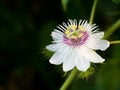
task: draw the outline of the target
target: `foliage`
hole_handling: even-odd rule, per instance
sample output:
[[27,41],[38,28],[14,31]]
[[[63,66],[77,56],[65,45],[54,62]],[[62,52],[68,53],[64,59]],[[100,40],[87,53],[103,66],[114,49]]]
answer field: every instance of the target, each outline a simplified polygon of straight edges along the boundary
[[112,0],[114,3],[119,4],[120,2],[120,0]]

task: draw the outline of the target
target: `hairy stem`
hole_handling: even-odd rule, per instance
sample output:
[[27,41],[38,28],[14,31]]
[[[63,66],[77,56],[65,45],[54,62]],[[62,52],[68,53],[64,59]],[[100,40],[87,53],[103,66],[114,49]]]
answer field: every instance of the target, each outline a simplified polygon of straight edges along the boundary
[[120,27],[120,18],[116,23],[111,26],[108,30],[106,30],[104,38],[108,38],[116,29]]
[[67,79],[66,80],[63,84],[61,88],[59,89],[62,90],[66,90],[66,89],[70,84],[76,75],[77,71],[77,70],[78,69],[74,68]]
[[120,44],[120,40],[116,40],[118,41],[110,41],[110,44]]
[[98,0],[94,0],[94,1],[91,12],[89,23],[92,24],[93,22],[94,17],[95,13],[95,11]]

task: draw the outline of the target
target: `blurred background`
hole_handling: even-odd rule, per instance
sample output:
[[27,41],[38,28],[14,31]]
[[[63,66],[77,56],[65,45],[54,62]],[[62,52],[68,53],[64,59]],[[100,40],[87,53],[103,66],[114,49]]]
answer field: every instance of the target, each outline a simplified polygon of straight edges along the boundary
[[[64,77],[64,73],[61,65],[57,66],[49,64],[49,58],[43,55],[42,53],[45,46],[51,43],[51,38],[50,34],[53,29],[57,27],[55,26],[70,19],[85,19],[89,20],[90,13],[93,2],[93,0],[70,0],[67,4],[67,9],[64,8],[64,3],[62,5],[60,0],[0,0],[0,23],[1,21],[0,28],[0,90],[58,90],[62,84],[65,80],[66,76]],[[112,45],[104,52],[97,52],[106,59],[105,63],[100,65],[96,65],[96,70],[92,77],[91,76],[88,80],[84,79],[78,79],[80,78],[75,79],[68,89],[69,90],[120,90],[120,54],[119,56],[120,50],[120,44]],[[116,4],[110,0],[98,0],[98,3],[95,16],[94,21],[100,28],[100,29],[104,31],[120,18],[120,4]],[[120,28],[110,36],[109,40],[120,40]]]

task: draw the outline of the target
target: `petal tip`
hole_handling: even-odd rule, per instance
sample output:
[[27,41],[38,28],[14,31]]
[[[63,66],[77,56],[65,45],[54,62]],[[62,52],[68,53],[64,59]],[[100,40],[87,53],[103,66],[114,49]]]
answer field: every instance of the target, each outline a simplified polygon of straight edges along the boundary
[[105,60],[106,59],[101,59],[100,63],[103,63]]
[[48,61],[52,64],[54,64],[53,60],[51,59]]
[[105,39],[106,43],[105,47],[100,49],[101,51],[105,51],[110,45],[110,42],[106,40]]
[[63,67],[63,71],[66,72],[70,71],[68,69]]
[[106,60],[104,59],[99,59],[97,62],[97,60],[93,63],[102,63]]
[[78,66],[76,66],[78,70],[85,72],[87,71],[90,66],[90,64],[88,65],[83,66],[85,67],[81,66],[83,67],[76,65]]
[[47,45],[46,48],[47,49],[49,50],[49,45]]
[[67,67],[63,65],[63,71],[66,72],[67,72],[73,69],[74,67],[69,68],[71,67]]
[[86,72],[87,71],[89,67],[85,68],[78,68],[77,66],[77,69],[83,72]]
[[58,62],[56,61],[58,60],[51,59],[48,61],[52,64],[56,65],[60,65],[62,63]]

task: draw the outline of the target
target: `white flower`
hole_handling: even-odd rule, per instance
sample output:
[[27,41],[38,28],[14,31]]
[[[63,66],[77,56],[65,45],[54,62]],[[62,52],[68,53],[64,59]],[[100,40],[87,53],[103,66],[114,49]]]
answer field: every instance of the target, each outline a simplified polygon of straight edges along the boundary
[[49,61],[52,64],[58,65],[63,63],[63,71],[68,71],[74,68],[75,66],[78,70],[82,71],[86,71],[90,66],[90,62],[95,63],[101,63],[105,61],[105,59],[104,59],[95,52],[94,50],[100,50],[104,51],[105,50],[109,47],[110,43],[106,40],[103,40],[104,32],[98,32],[98,29],[96,25],[94,24],[90,24],[85,20],[80,20],[78,24],[76,20],[70,20],[66,23],[68,24],[64,23],[62,24],[64,25],[60,25],[56,27],[59,29],[55,29],[52,33],[51,35],[54,41],[50,45],[46,46],[47,49],[51,51],[56,52],[54,54]]

